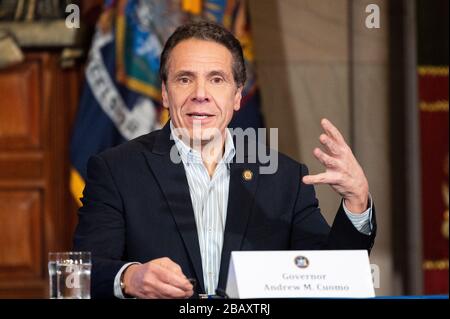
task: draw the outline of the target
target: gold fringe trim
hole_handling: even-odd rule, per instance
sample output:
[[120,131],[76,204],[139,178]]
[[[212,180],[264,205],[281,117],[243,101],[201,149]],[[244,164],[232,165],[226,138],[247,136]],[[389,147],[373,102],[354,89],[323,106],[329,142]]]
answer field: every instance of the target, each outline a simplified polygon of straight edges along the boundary
[[443,259],[445,260],[428,260],[424,261],[423,265],[423,269],[426,270],[448,270],[449,268],[449,260],[447,259]]
[[167,108],[163,108],[161,111],[160,117],[159,121],[162,126],[163,126],[169,121],[170,117],[169,110]]
[[85,186],[85,182],[83,178],[81,176],[76,169],[72,168],[71,167],[70,174],[70,189],[73,197],[77,203],[80,208],[82,204],[80,200],[82,198],[83,194],[82,195]]
[[448,76],[449,74],[449,67],[447,66],[422,66],[418,67],[418,72],[420,76],[442,76],[440,77]]
[[200,15],[202,12],[202,0],[182,0],[182,10],[188,13],[190,13],[194,15]]
[[161,101],[161,94],[159,90],[154,88],[153,86],[149,85],[146,83],[133,78],[126,78],[124,81],[127,86],[135,91],[137,91],[151,97],[152,98],[158,101]]
[[449,110],[449,102],[444,100],[440,101],[438,101],[430,103],[428,102],[420,102],[420,110],[426,112],[448,112]]

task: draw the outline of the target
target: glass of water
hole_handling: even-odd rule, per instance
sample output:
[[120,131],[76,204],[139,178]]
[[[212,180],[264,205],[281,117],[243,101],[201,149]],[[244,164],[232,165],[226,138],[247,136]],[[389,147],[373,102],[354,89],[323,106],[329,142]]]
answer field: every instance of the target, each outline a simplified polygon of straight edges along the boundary
[[91,252],[61,252],[57,253],[49,253],[50,297],[50,298],[65,299],[90,299],[90,279],[92,263],[91,262]]
[[48,262],[49,282],[49,298],[52,299],[56,299],[57,297],[57,284],[56,267],[56,263],[59,258],[60,253],[58,252],[50,252],[48,255]]

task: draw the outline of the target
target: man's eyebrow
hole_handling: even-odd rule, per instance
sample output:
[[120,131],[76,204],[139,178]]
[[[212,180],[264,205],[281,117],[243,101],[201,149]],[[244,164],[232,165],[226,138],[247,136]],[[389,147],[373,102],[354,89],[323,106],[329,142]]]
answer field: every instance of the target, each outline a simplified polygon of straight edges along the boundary
[[219,70],[214,70],[208,73],[209,78],[210,77],[215,76],[220,76],[226,79],[230,78],[229,77],[229,76],[226,72]]
[[182,70],[175,73],[174,77],[176,78],[184,76],[193,77],[195,76],[195,73],[191,71],[186,70]]

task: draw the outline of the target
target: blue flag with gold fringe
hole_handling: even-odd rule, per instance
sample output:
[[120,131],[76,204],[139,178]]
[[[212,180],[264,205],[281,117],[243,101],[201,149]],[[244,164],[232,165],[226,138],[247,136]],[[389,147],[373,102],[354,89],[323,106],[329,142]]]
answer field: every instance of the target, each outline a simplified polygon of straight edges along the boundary
[[159,70],[160,56],[164,43],[176,27],[193,19],[204,18],[220,23],[233,32],[242,44],[248,73],[248,80],[244,89],[241,110],[236,113],[230,125],[231,127],[252,128],[264,127],[260,109],[260,101],[254,68],[254,57],[246,0],[105,0],[103,12],[99,20],[93,40],[85,73],[86,83],[81,97],[70,148],[71,170],[70,186],[72,194],[80,205],[86,174],[86,167],[89,157],[111,147],[159,128],[168,121],[168,113],[161,105]]

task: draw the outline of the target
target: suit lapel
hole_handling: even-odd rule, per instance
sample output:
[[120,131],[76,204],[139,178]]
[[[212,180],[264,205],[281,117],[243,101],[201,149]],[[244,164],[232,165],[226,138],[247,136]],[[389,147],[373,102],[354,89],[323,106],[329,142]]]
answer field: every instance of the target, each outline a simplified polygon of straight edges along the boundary
[[[222,252],[218,288],[225,289],[226,281],[229,265],[230,255],[232,251],[236,251],[241,249],[243,239],[254,202],[259,172],[258,164],[238,163],[233,163],[231,166],[229,192],[229,196],[226,222]],[[250,179],[250,174],[252,175]]]
[[179,231],[183,239],[185,247],[193,265],[201,290],[204,291],[203,275],[199,243],[195,219],[187,180],[184,168],[182,162],[177,164],[172,161],[170,157],[170,152],[171,148],[174,144],[173,140],[170,140],[170,128],[167,124],[156,139],[151,152],[144,152],[146,159],[160,186],[168,204]]

